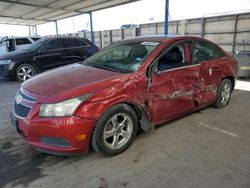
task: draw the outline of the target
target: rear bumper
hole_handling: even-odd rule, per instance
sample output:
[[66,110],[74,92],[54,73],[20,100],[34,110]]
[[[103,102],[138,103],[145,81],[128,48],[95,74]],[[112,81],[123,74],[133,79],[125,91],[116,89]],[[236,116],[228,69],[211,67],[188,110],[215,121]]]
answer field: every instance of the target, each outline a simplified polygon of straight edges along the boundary
[[87,153],[89,149],[89,143],[91,136],[92,131],[95,124],[94,120],[71,116],[72,117],[48,118],[39,118],[30,120],[17,117],[11,114],[12,118],[12,122],[14,121],[17,123],[13,123],[16,127],[17,132],[20,137],[27,143],[35,147],[37,150],[49,153],[60,155],[71,155],[83,153]]

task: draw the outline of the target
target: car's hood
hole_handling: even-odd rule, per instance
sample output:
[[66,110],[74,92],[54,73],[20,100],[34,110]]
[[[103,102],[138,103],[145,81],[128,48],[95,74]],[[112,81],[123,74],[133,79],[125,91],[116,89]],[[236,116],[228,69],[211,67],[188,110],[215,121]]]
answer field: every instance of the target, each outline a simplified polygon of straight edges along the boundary
[[34,52],[33,51],[23,50],[16,50],[18,51],[9,52],[0,56],[0,60],[15,60],[21,58],[32,56]]
[[72,64],[43,73],[23,83],[21,87],[23,91],[32,96],[36,98],[38,103],[58,102],[87,94],[91,94],[99,90],[110,87],[116,84],[124,81],[126,75],[119,73],[96,68],[82,65],[80,64]]

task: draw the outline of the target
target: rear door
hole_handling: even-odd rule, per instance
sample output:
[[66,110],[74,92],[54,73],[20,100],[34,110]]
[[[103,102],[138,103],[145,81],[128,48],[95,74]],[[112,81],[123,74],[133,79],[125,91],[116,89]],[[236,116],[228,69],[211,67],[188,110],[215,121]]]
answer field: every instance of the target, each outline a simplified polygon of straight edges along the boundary
[[153,74],[152,79],[151,85],[148,92],[148,99],[153,115],[154,123],[158,123],[163,122],[171,118],[183,113],[193,110],[195,107],[195,96],[194,89],[198,83],[199,75],[199,65],[194,65],[192,64],[190,48],[191,48],[191,44],[188,40],[181,43],[173,46],[164,53],[157,61],[154,66],[157,66],[157,72]]
[[225,56],[223,52],[215,45],[214,44],[207,41],[204,41],[199,40],[195,41],[195,52],[194,56],[195,62],[196,64],[200,64],[200,87],[198,91],[197,89],[197,95],[199,99],[199,103],[202,104],[208,103],[212,102],[215,98],[217,93],[217,88],[220,82],[224,63],[225,63]]
[[37,55],[34,58],[34,60],[39,68],[43,71],[58,67],[64,65],[64,59],[62,58],[63,54],[63,39],[54,39],[47,41],[39,50]]
[[64,39],[64,51],[63,55],[64,63],[67,64],[75,63],[83,60],[86,59],[87,55],[85,52],[85,48],[87,47],[87,44],[81,40],[80,39],[72,38],[66,38],[68,39]]

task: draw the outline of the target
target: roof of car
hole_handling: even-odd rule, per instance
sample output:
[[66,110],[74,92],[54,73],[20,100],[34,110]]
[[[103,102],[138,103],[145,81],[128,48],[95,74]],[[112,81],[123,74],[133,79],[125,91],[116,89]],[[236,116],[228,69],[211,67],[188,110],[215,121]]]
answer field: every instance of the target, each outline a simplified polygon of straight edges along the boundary
[[134,42],[139,41],[137,42],[144,41],[160,42],[161,42],[171,39],[181,39],[194,38],[198,38],[196,37],[189,36],[177,35],[148,35],[144,36],[139,36],[134,38],[122,40],[125,41],[129,41]]
[[47,40],[54,39],[82,39],[85,37],[78,37],[64,36],[56,36],[54,37],[44,37],[43,39]]
[[134,38],[126,39],[125,39],[119,42],[145,42],[143,41],[152,42],[165,42],[171,40],[177,40],[175,41],[182,40],[189,40],[187,39],[195,40],[199,40],[208,41],[213,43],[213,42],[203,38],[194,36],[180,35],[148,35],[144,36],[139,36]]

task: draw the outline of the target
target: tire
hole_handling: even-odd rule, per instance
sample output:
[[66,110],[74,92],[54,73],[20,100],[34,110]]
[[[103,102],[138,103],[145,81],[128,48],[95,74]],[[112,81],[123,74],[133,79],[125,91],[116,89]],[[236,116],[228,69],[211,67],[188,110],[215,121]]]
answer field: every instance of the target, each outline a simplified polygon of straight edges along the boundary
[[132,108],[125,104],[119,104],[114,106],[104,113],[100,119],[98,120],[93,132],[91,142],[92,147],[98,154],[109,157],[117,155],[124,151],[130,146],[134,139],[137,133],[138,127],[138,121],[136,113]]
[[36,69],[31,65],[27,64],[22,64],[18,66],[16,70],[16,79],[21,82],[23,82],[36,75],[37,73]]
[[232,89],[232,83],[229,79],[226,79],[222,80],[217,90],[217,94],[216,101],[214,105],[217,108],[222,108],[228,105],[229,102],[231,97]]

